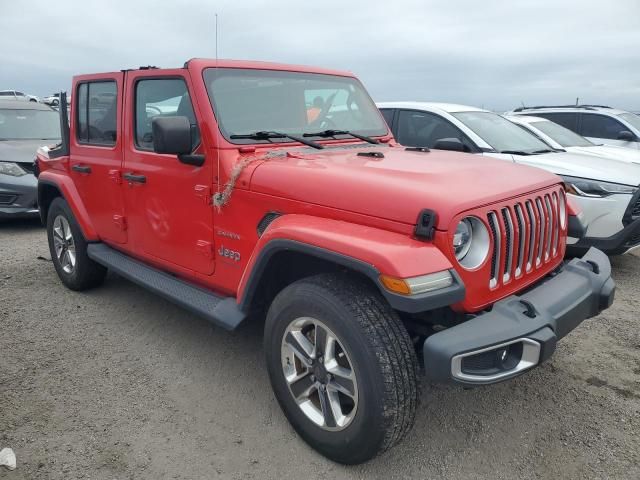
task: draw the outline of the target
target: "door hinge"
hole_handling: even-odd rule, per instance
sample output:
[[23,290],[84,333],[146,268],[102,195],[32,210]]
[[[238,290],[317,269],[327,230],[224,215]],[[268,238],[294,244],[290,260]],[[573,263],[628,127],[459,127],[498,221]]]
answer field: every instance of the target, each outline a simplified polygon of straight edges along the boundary
[[122,182],[121,171],[117,169],[113,169],[108,171],[108,173],[110,180],[117,184],[121,184]]
[[205,240],[197,240],[196,243],[196,250],[206,258],[210,259],[213,255],[213,243]]
[[113,221],[120,230],[125,231],[127,228],[127,224],[126,219],[124,216],[120,215],[113,215]]
[[205,185],[195,185],[194,190],[196,196],[201,198],[205,205],[210,205],[212,201],[212,195],[210,187]]

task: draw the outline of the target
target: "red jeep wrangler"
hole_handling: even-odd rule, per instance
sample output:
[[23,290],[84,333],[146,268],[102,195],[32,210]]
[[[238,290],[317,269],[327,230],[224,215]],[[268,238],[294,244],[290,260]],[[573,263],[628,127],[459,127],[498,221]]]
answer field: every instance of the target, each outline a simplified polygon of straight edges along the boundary
[[[574,222],[559,178],[544,171],[459,153],[396,145],[382,117],[359,81],[351,73],[265,63],[194,59],[177,69],[146,68],[74,77],[70,124],[59,147],[38,152],[39,203],[56,272],[66,286],[77,291],[100,285],[108,268],[228,330],[236,329],[247,317],[265,318],[264,341],[267,368],[277,400],[296,431],[313,447],[336,462],[361,463],[397,443],[411,428],[418,402],[418,369],[422,364],[426,380],[469,386],[494,383],[520,375],[552,356],[558,339],[611,304],[615,289],[607,256],[592,248],[583,258],[564,262],[565,239]],[[67,126],[64,104],[60,121]]]

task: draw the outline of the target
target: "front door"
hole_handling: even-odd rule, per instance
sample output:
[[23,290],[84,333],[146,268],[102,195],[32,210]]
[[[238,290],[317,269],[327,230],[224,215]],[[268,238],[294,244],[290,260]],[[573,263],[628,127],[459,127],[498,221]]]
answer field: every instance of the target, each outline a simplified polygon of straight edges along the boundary
[[126,84],[127,98],[132,100],[124,107],[128,110],[125,116],[128,120],[123,171],[123,188],[129,236],[135,253],[163,264],[170,270],[186,269],[208,275],[214,272],[213,225],[213,209],[210,203],[210,190],[213,172],[211,158],[206,158],[202,167],[181,163],[176,155],[156,154],[153,150],[152,121],[157,116],[186,116],[192,124],[193,153],[202,153],[206,151],[200,140],[197,116],[189,94],[190,81],[186,70],[169,71],[160,78],[151,70],[128,73]]
[[96,231],[103,241],[120,244],[127,243],[127,231],[123,220],[124,210],[119,174],[122,163],[122,151],[123,139],[116,133],[122,131],[120,123],[121,119],[123,84],[123,74],[119,72],[96,78],[92,75],[85,78],[80,77],[76,84],[72,109],[72,118],[75,134],[70,140],[70,174]]

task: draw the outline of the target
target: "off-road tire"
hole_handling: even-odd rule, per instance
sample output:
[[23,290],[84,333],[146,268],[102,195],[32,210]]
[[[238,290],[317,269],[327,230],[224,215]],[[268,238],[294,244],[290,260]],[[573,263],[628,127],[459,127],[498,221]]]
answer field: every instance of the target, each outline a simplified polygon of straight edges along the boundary
[[[387,303],[376,288],[357,277],[343,274],[322,274],[300,280],[288,286],[277,295],[270,307],[266,319],[264,340],[267,366],[274,393],[284,413],[294,428],[309,445],[330,459],[343,464],[355,464],[364,462],[387,450],[403,439],[413,425],[418,401],[417,359],[414,348],[406,330],[397,314]],[[352,421],[342,431],[327,431],[312,422],[294,400],[284,373],[281,356],[282,337],[290,324],[300,317],[316,318],[328,326],[344,346],[350,358],[357,379],[358,405]]]
[[[57,273],[60,279],[69,289],[79,291],[84,290],[98,286],[103,283],[107,270],[106,268],[90,259],[87,254],[87,243],[77,222],[67,202],[62,197],[57,197],[52,202],[49,208],[47,216],[47,235],[52,262]],[[55,219],[60,216],[65,218],[72,232],[75,249],[75,266],[71,272],[65,271],[57,254],[54,243],[54,233],[53,228]]]

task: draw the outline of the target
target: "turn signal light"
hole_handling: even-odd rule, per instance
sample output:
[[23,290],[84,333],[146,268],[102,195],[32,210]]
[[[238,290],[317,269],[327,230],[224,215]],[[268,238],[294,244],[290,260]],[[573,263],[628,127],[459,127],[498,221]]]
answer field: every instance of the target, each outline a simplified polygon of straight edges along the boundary
[[405,279],[398,278],[386,275],[381,275],[380,280],[384,287],[391,292],[403,295],[414,295],[428,292],[451,286],[453,283],[453,278],[448,270],[444,270],[439,272]]

